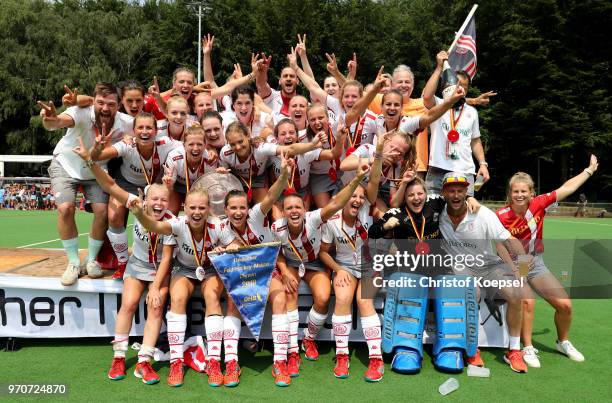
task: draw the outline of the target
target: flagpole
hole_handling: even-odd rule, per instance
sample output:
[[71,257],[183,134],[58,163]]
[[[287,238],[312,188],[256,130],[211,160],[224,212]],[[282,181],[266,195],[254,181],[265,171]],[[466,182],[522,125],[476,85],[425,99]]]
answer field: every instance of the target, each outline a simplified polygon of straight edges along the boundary
[[456,44],[475,12],[478,7],[478,4],[474,4],[474,5],[462,25],[458,32],[457,32],[453,42],[452,43],[447,53],[451,53]]

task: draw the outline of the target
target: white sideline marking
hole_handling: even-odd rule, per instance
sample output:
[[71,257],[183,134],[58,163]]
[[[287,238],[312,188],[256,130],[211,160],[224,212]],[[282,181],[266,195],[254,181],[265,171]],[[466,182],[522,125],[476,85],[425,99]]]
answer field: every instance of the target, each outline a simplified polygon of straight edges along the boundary
[[[34,243],[17,247],[17,249],[25,248],[38,245],[55,242],[57,241],[61,241],[61,239],[60,238],[56,238],[51,240]],[[89,235],[89,232],[85,233],[82,233],[77,235],[77,237],[83,236],[85,235]],[[129,227],[133,226],[133,224],[128,224],[126,228]],[[63,248],[55,248],[53,249],[63,250]]]
[[559,218],[554,218],[550,217],[549,219],[553,218],[552,219],[552,220],[565,223],[571,223],[587,225],[610,226],[611,228],[612,226],[612,224],[600,223],[587,222],[579,221],[569,221]]

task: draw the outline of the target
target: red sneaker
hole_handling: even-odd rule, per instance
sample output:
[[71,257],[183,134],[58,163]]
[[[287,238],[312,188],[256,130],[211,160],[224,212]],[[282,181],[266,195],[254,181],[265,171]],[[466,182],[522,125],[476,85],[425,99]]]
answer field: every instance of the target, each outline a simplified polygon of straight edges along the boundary
[[287,363],[284,361],[277,361],[273,363],[272,374],[275,380],[275,384],[280,387],[288,387],[291,383],[291,378],[288,371],[287,367]]
[[466,360],[469,365],[472,365],[480,367],[484,367],[484,362],[481,357],[479,348],[477,350],[475,355],[471,357],[467,357],[467,360]]
[[240,382],[239,378],[241,373],[241,369],[236,360],[232,360],[226,363],[226,369],[223,382],[224,386],[229,387],[233,387],[237,386]]
[[288,356],[287,366],[288,372],[290,377],[298,377],[300,374],[301,358],[299,353],[297,352],[293,352],[295,353],[289,353]]
[[210,359],[207,366],[208,382],[209,386],[214,387],[218,387],[224,384],[224,376],[221,371],[220,362],[214,359]]
[[384,364],[382,359],[378,358],[370,358],[368,369],[365,374],[365,380],[369,382],[376,382],[380,381],[383,377],[384,371]]
[[170,367],[170,371],[168,375],[167,381],[168,385],[174,387],[178,387],[182,386],[184,378],[183,360],[179,359],[171,363]]
[[319,356],[317,345],[315,341],[311,339],[304,338],[302,342],[302,349],[305,353],[305,358],[308,360],[313,361],[318,360]]
[[125,358],[113,358],[112,364],[110,369],[108,373],[108,378],[112,380],[120,380],[124,379],[126,375],[125,364]]
[[144,361],[146,362],[141,362],[137,364],[134,374],[137,378],[141,378],[144,383],[150,385],[157,384],[160,380],[159,376],[148,361]]
[[337,354],[335,358],[336,364],[333,372],[336,378],[344,379],[349,377],[349,358],[348,354]]
[[112,276],[112,279],[115,280],[119,281],[123,281],[123,278],[127,263],[119,263]]
[[509,350],[503,357],[505,362],[509,364],[511,369],[515,372],[520,373],[525,373],[529,370],[523,358],[523,353],[519,350]]

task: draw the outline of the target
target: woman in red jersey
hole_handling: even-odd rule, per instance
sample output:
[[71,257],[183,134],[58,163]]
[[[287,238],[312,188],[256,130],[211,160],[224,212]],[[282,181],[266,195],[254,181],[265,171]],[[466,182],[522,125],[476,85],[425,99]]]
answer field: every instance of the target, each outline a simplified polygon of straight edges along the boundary
[[[584,357],[571,343],[568,339],[572,316],[572,305],[568,295],[557,279],[548,269],[544,263],[542,256],[544,249],[542,239],[544,218],[547,208],[554,203],[565,199],[572,194],[594,174],[598,167],[598,162],[596,157],[592,154],[589,167],[578,175],[570,179],[554,191],[541,195],[535,196],[533,179],[528,174],[521,172],[516,173],[509,181],[507,201],[508,205],[497,210],[497,214],[501,222],[511,233],[515,237],[522,241],[527,253],[533,255],[533,261],[527,276],[528,284],[555,309],[555,323],[557,330],[557,350],[566,355],[574,361],[584,361]],[[522,332],[524,359],[529,366],[539,368],[540,364],[537,354],[538,350],[533,347],[531,338],[533,326],[535,299],[524,299]]]

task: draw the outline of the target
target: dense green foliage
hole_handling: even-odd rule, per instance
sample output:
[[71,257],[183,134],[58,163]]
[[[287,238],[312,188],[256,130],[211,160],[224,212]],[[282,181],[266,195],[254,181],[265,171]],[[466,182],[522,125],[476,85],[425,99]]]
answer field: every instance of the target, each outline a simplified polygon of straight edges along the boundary
[[[476,14],[479,71],[470,95],[493,89],[500,92],[491,105],[480,109],[481,123],[493,180],[484,189],[485,195],[500,198],[507,177],[520,168],[536,176],[538,156],[541,160],[543,191],[587,167],[589,152],[600,155],[602,173],[589,184],[590,200],[609,198],[612,189],[604,158],[612,149],[612,118],[610,108],[610,62],[612,54],[607,34],[612,15],[612,3],[605,0],[530,0],[483,1]],[[97,80],[118,81],[131,77],[149,85],[154,74],[159,76],[162,88],[169,86],[171,73],[178,65],[197,66],[197,15],[187,1],[151,1],[127,2],[115,0],[87,1],[3,0],[0,10],[0,47],[4,54],[0,61],[0,146],[4,153],[49,154],[61,132],[45,132],[41,126],[35,101],[39,99],[60,102],[63,83],[79,87],[82,92],[90,91]],[[354,50],[359,58],[358,78],[365,83],[372,81],[381,63],[390,71],[398,63],[410,64],[416,75],[415,95],[419,94],[434,66],[436,53],[448,46],[473,3],[463,0],[317,1],[313,0],[212,0],[207,2],[202,31],[216,35],[213,63],[218,82],[223,82],[232,69],[232,63],[239,62],[246,71],[251,51],[263,51],[274,56],[272,74],[277,74],[286,61],[285,54],[295,42],[297,33],[308,33],[308,54],[317,78],[322,79],[325,73],[325,52],[335,52],[343,67]]]

